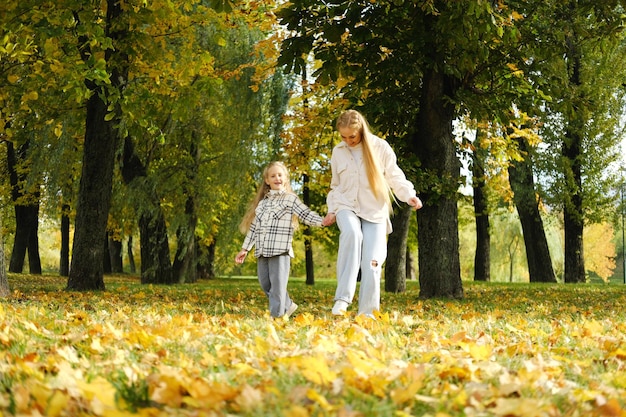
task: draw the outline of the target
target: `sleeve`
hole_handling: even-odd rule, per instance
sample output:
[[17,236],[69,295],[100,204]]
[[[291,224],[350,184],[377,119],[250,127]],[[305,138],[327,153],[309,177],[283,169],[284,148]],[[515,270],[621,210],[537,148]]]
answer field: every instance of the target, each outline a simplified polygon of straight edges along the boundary
[[383,163],[384,176],[393,192],[401,201],[406,202],[411,198],[416,196],[416,192],[413,184],[407,180],[405,174],[397,164],[397,158],[395,153],[387,141],[380,139],[383,157],[381,159]]
[[323,219],[320,215],[313,211],[301,201],[298,197],[294,195],[293,208],[294,213],[301,221],[307,225],[321,227]]
[[251,224],[246,236],[242,245],[242,249],[249,251],[247,252],[251,251],[251,250],[254,245],[256,233],[256,227],[257,223],[256,220],[256,216],[255,218]]
[[338,201],[337,196],[339,184],[339,176],[337,172],[337,164],[336,160],[337,156],[334,148],[331,157],[331,177],[330,190],[327,196],[327,209],[328,213],[336,213],[338,206]]

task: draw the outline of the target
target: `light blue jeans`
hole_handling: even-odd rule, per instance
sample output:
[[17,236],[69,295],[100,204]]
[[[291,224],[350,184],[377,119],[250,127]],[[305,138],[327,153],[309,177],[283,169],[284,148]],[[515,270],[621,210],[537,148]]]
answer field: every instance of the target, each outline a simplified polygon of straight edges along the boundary
[[371,314],[375,310],[380,310],[380,285],[382,270],[382,266],[386,259],[387,251],[387,223],[374,223],[361,219],[353,212],[349,210],[340,210],[336,215],[336,220],[340,233],[337,261],[337,286],[334,301],[341,300],[351,304],[356,290],[358,272],[361,271],[361,277],[358,314]]
[[290,262],[292,258],[286,253],[281,255],[270,257],[261,257],[257,258],[257,267],[258,279],[261,287],[267,296],[269,301],[269,308],[271,316],[276,318],[284,315],[293,302],[290,298],[287,291],[287,287],[290,271]]

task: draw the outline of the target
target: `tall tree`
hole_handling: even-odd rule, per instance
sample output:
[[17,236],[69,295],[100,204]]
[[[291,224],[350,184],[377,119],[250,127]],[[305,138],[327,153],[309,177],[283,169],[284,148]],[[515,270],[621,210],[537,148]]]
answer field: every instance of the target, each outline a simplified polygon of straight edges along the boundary
[[0,215],[0,298],[4,298],[10,296],[10,290],[5,262],[4,241],[4,235],[2,232],[2,218]]
[[526,55],[530,56],[527,74],[553,99],[544,101],[542,106],[530,106],[520,101],[522,109],[539,118],[543,127],[541,134],[548,145],[543,152],[537,152],[538,162],[545,169],[549,194],[549,203],[563,210],[565,253],[564,282],[586,282],[583,241],[584,223],[599,221],[606,213],[610,184],[614,179],[606,170],[616,159],[616,146],[620,138],[619,129],[624,100],[621,90],[624,77],[623,16],[624,2],[619,0],[597,1],[585,0],[567,1],[552,1],[531,3],[519,2],[518,9],[525,17],[521,30],[528,41]]
[[184,192],[187,197],[185,203],[184,220],[178,227],[176,232],[177,240],[177,249],[173,264],[173,273],[178,282],[183,283],[197,281],[197,247],[196,228],[198,220],[195,206],[197,198],[195,187],[190,187],[190,184],[196,183],[199,169],[200,155],[199,147],[197,142],[194,138],[195,134],[192,130],[189,154],[191,163],[186,167],[186,179],[183,183]]
[[167,227],[156,184],[152,178],[148,177],[147,169],[136,153],[132,138],[127,137],[124,141],[122,176],[126,184],[131,185],[136,199],[142,201],[142,205],[138,208],[139,216],[140,245],[141,259],[141,283],[146,284],[171,284],[175,282],[171,266]]
[[[462,298],[464,293],[460,276],[459,244],[458,237],[458,213],[455,192],[458,187],[460,172],[460,163],[456,155],[456,148],[452,128],[452,122],[455,116],[455,107],[448,98],[454,97],[459,86],[456,79],[443,73],[436,69],[443,64],[443,56],[431,56],[433,67],[426,70],[423,77],[423,83],[417,122],[418,129],[412,141],[414,145],[414,152],[422,163],[423,169],[432,175],[437,175],[441,181],[439,190],[432,188],[422,191],[424,206],[418,213],[418,239],[419,245],[418,258],[419,266],[420,298],[448,297],[453,298]],[[425,23],[432,22],[433,19],[425,19]],[[433,24],[430,29],[437,30]]]
[[[105,239],[107,222],[110,206],[115,156],[120,140],[120,133],[113,120],[119,120],[121,108],[119,102],[128,77],[128,57],[126,48],[122,44],[128,34],[129,17],[120,0],[107,0],[103,14],[106,36],[113,44],[104,51],[104,63],[110,75],[102,83],[86,78],[85,83],[92,93],[86,104],[86,125],[81,178],[78,197],[71,265],[67,286],[67,290],[104,290],[103,268],[104,250],[102,243]],[[94,52],[89,48],[90,42],[87,36],[81,34],[79,47],[82,59],[86,62],[93,60]],[[74,15],[79,31],[85,17],[78,12]],[[118,117],[111,117],[111,106]]]
[[522,227],[530,279],[531,282],[556,282],[555,276],[543,223],[539,208],[539,200],[535,188],[532,158],[532,148],[528,143],[528,138],[523,135],[514,134],[512,128],[509,136],[516,141],[521,157],[516,161],[512,161],[508,169],[511,188],[514,194],[513,198]]
[[488,149],[488,143],[485,130],[477,127],[473,150],[471,163],[473,195],[474,210],[476,221],[476,247],[474,263],[474,281],[491,281],[490,269],[491,265],[490,260],[490,227],[488,197],[487,198],[488,191],[485,166]]
[[31,140],[26,140],[16,151],[12,142],[7,142],[7,163],[11,185],[13,202],[15,211],[16,227],[14,242],[9,268],[10,272],[22,273],[26,254],[28,252],[30,274],[42,274],[38,240],[39,210],[39,183],[29,186],[28,175],[29,171],[28,167],[29,161],[27,154]]

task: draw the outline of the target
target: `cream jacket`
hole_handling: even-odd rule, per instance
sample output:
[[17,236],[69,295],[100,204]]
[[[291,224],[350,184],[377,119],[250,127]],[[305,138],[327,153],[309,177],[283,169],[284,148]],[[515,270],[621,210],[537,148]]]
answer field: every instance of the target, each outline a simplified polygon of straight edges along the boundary
[[[331,170],[332,176],[331,180],[330,191],[327,196],[327,207],[329,213],[336,213],[341,210],[346,209],[352,211],[361,218],[374,223],[387,223],[387,232],[391,233],[392,229],[389,217],[389,207],[385,201],[376,199],[364,171],[354,159],[348,145],[343,141],[333,148],[331,159]],[[411,198],[417,196],[414,187],[397,164],[397,157],[388,142],[372,134],[369,139],[374,153],[379,156],[380,165],[388,184],[395,195],[399,200],[406,202]]]

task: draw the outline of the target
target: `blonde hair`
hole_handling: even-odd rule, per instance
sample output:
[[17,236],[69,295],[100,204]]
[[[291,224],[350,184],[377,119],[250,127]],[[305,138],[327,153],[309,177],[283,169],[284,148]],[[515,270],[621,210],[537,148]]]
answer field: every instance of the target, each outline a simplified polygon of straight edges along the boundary
[[[267,182],[269,170],[274,167],[278,167],[282,169],[286,179],[285,184],[285,192],[292,194],[295,194],[291,186],[289,172],[285,164],[279,161],[272,161],[264,168],[261,181],[256,194],[249,206],[239,226],[239,230],[243,233],[247,233],[255,217],[255,211],[260,201],[270,192],[271,188]],[[292,221],[294,228],[297,227],[298,223],[297,216],[294,214]]]
[[384,200],[387,204],[390,211],[392,209],[391,202],[391,190],[385,178],[377,157],[374,153],[371,143],[372,134],[365,118],[361,113],[355,110],[345,110],[338,118],[336,124],[336,129],[345,128],[349,128],[358,130],[361,136],[361,141],[363,149],[363,158],[367,175],[368,181],[377,199]]

